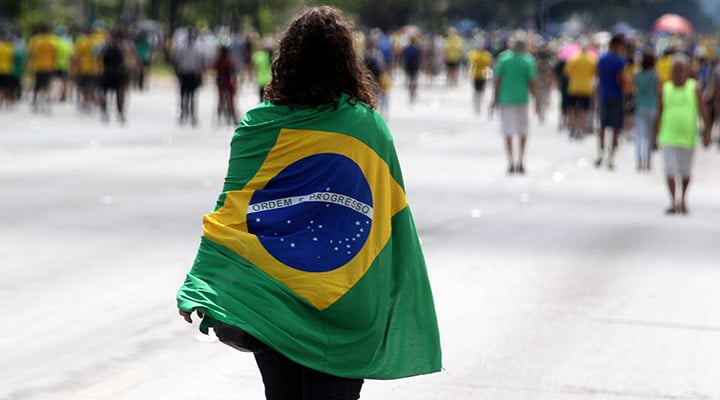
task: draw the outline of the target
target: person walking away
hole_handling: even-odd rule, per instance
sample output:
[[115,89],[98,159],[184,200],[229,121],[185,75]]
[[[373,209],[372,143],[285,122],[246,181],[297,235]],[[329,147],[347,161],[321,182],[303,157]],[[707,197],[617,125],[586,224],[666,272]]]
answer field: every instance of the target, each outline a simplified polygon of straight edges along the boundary
[[55,34],[53,37],[57,51],[56,67],[55,76],[59,79],[60,83],[59,101],[62,102],[66,101],[69,83],[70,62],[73,52],[73,44],[65,27],[60,26],[55,29]]
[[57,49],[48,26],[43,24],[39,27],[38,31],[31,39],[29,43],[29,59],[30,67],[35,76],[35,83],[33,91],[32,108],[34,112],[38,111],[40,108],[38,97],[43,104],[48,113],[50,109],[50,86],[52,78],[55,72],[57,60]]
[[654,135],[653,131],[654,123],[657,111],[657,104],[659,80],[655,68],[655,58],[653,52],[647,51],[643,53],[641,63],[641,70],[634,75],[634,79],[635,95],[634,100],[635,116],[635,136],[636,158],[636,167],[638,171],[649,171],[652,166],[652,155],[654,144]]
[[247,54],[247,39],[234,27],[229,46],[229,54],[235,68],[236,84],[236,90],[240,90],[244,82],[244,78],[246,63],[249,57]]
[[609,128],[613,131],[612,140],[608,156],[608,165],[609,170],[614,170],[614,158],[623,129],[624,121],[624,96],[623,92],[625,60],[622,54],[625,45],[624,36],[616,35],[611,38],[608,52],[602,55],[597,65],[598,91],[600,106],[600,126],[598,138],[598,151],[594,166],[601,167],[605,153],[605,132]]
[[450,86],[457,86],[460,66],[462,61],[464,45],[463,39],[455,28],[450,28],[444,45],[444,60],[446,69],[447,83]]
[[264,93],[266,85],[271,81],[271,68],[272,52],[273,46],[270,39],[262,39],[262,43],[257,50],[252,53],[252,62],[254,67],[255,79],[258,89],[259,101],[262,102],[264,98]]
[[537,73],[536,86],[536,92],[538,96],[538,103],[539,105],[538,116],[541,122],[544,122],[547,109],[550,103],[550,96],[555,85],[554,66],[553,58],[550,51],[546,45],[542,45],[537,51],[536,64]]
[[570,127],[569,119],[568,114],[569,116],[570,101],[568,93],[569,80],[565,72],[565,68],[567,64],[567,60],[562,59],[558,59],[554,67],[554,72],[560,99],[560,111],[558,125],[558,131],[565,129]]
[[230,120],[227,122],[237,126],[238,122],[234,103],[236,88],[236,72],[235,65],[230,55],[230,49],[226,46],[222,46],[218,51],[218,55],[213,65],[216,76],[216,83],[218,95],[217,118],[219,122],[222,120],[223,112],[227,113],[226,117]]
[[468,62],[469,70],[473,83],[473,109],[476,114],[480,114],[482,105],[482,99],[489,73],[489,72],[493,66],[493,56],[486,48],[484,40],[480,39],[476,44],[475,48],[468,53]]
[[203,318],[199,328],[205,333],[212,327],[220,340],[233,348],[252,350],[263,381],[266,400],[357,400],[365,379],[392,379],[438,372],[442,366],[437,320],[423,255],[402,182],[402,175],[391,135],[383,118],[375,108],[375,90],[355,46],[350,22],[335,8],[325,6],[307,9],[297,16],[281,37],[263,103],[248,111],[233,135],[225,186],[214,211],[204,217],[202,240],[195,261],[177,295],[178,313],[189,323],[196,312]]
[[[689,59],[683,55],[679,55],[674,58],[672,65],[671,80],[663,85],[658,98],[658,109],[654,127],[655,137],[655,148],[661,148],[664,162],[664,170],[671,203],[670,207],[666,210],[667,214],[688,214],[687,199],[687,193],[691,178],[692,166],[695,149],[698,140],[697,121],[698,113],[703,119],[704,123],[703,146],[708,147],[710,143],[710,132],[707,128],[710,123],[701,92],[695,79],[689,78],[690,68]],[[677,202],[676,190],[678,177],[680,181],[680,198]]]
[[18,36],[12,35],[14,47],[13,48],[13,69],[10,78],[10,89],[12,100],[17,101],[22,98],[23,87],[21,79],[25,68],[25,64],[27,56],[27,49],[23,40]]
[[101,82],[102,92],[100,102],[103,121],[109,121],[109,116],[107,108],[107,99],[109,90],[115,92],[118,119],[121,124],[126,123],[125,106],[126,92],[129,81],[129,71],[127,59],[133,56],[124,44],[124,40],[122,34],[119,30],[113,30],[110,35],[108,40],[101,52],[103,70],[101,78]]
[[662,85],[671,79],[672,61],[673,63],[674,55],[679,52],[675,47],[671,46],[664,50],[662,55],[656,62],[656,71],[661,85]]
[[637,61],[634,48],[627,47],[626,52],[626,61],[623,73],[623,92],[624,104],[623,111],[624,117],[623,130],[626,132],[633,132],[633,126],[635,110],[634,106],[635,104],[634,99],[636,89],[634,85],[634,75],[639,71],[640,67]]
[[146,69],[150,66],[152,58],[152,51],[147,32],[139,32],[133,41],[133,45],[135,56],[137,60],[135,71],[135,87],[142,92],[145,89]]
[[8,107],[13,103],[12,84],[11,80],[13,69],[14,45],[9,34],[2,32],[4,33],[0,33],[0,110],[3,106]]
[[97,30],[87,29],[84,34],[79,37],[75,44],[72,60],[73,65],[72,69],[77,73],[77,86],[80,92],[80,99],[79,106],[81,111],[86,112],[91,111],[93,107],[99,104],[101,82],[100,84],[100,78],[102,71],[101,59],[99,58],[100,50],[105,43],[105,39],[102,33]]
[[[710,125],[706,128],[709,130],[712,138],[713,128],[717,119],[720,114],[720,64],[716,59],[707,79],[706,87],[703,90],[704,98],[710,121]],[[720,138],[717,143],[720,147]]]
[[195,93],[202,83],[202,75],[204,68],[203,55],[196,43],[197,35],[196,31],[189,29],[188,32],[187,43],[176,50],[174,54],[173,61],[180,87],[180,108],[181,112],[179,121],[181,125],[190,120],[193,126],[197,126],[198,123],[195,100]]
[[[528,129],[528,109],[529,97],[531,93],[536,103],[536,112],[539,108],[538,99],[536,92],[536,68],[533,58],[527,53],[525,38],[517,36],[511,49],[500,54],[494,72],[495,87],[492,108],[499,107],[501,116],[501,127],[505,140],[505,146],[509,164],[508,173],[525,174],[524,158],[526,148]],[[514,148],[513,139],[514,135],[519,138],[519,144],[517,162],[514,162]]]
[[568,80],[568,104],[569,137],[575,139],[582,139],[585,130],[588,113],[590,109],[592,98],[594,94],[594,79],[597,72],[597,62],[594,57],[588,50],[587,46],[582,46],[581,52],[567,62],[564,72]]
[[375,83],[377,91],[376,95],[378,103],[378,110],[387,118],[388,103],[387,94],[390,86],[383,82],[390,79],[386,69],[387,67],[384,57],[377,47],[374,37],[371,36],[365,39],[365,51],[363,57],[363,61],[366,67],[369,71]]
[[410,39],[409,43],[402,51],[402,64],[408,89],[410,104],[414,104],[417,99],[417,93],[419,74],[421,63],[421,51],[419,45],[420,37],[414,34]]

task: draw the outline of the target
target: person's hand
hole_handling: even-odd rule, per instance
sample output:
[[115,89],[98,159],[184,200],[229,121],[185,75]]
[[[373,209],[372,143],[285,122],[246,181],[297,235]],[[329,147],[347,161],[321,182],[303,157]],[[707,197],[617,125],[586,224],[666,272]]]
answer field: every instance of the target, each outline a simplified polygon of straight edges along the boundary
[[711,142],[711,138],[710,134],[706,132],[703,136],[703,145],[706,149],[707,148],[710,146]]
[[655,151],[659,150],[659,145],[657,140],[655,140],[653,141],[652,150]]
[[[183,317],[186,322],[190,323],[194,322],[192,320],[192,311],[178,310],[179,311],[179,315]],[[204,318],[204,314],[200,311],[196,311],[197,314],[200,319]]]
[[493,114],[497,109],[498,105],[497,103],[497,99],[493,98],[489,105],[488,110],[489,115],[493,115]]

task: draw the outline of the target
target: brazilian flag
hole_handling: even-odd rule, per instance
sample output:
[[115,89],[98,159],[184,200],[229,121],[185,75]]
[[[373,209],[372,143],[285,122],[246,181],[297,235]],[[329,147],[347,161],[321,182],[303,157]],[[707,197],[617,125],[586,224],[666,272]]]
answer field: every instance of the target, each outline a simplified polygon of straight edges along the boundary
[[266,102],[249,111],[234,133],[226,181],[214,211],[204,216],[203,235],[197,257],[176,297],[180,310],[199,310],[206,315],[200,329],[205,332],[219,320],[243,329],[283,355],[307,367],[337,376],[351,378],[392,379],[440,371],[441,356],[436,315],[424,259],[404,190],[402,177],[391,135],[378,112],[343,95],[337,104],[311,108],[279,106]]

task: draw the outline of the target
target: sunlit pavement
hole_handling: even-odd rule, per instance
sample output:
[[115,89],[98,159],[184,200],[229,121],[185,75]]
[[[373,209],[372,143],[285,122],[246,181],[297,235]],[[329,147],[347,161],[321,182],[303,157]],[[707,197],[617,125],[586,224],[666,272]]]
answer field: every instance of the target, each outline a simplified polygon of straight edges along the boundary
[[[544,125],[533,119],[524,176],[507,176],[498,118],[472,114],[469,82],[452,89],[439,84],[421,86],[418,102],[410,107],[399,77],[390,96],[389,125],[395,137],[409,199],[423,243],[434,290],[443,344],[444,372],[396,381],[366,381],[362,399],[720,399],[720,152],[715,148],[697,151],[688,216],[664,216],[668,201],[657,158],[650,174],[635,173],[632,142],[624,140],[613,171],[594,168],[595,136],[573,143],[557,130],[557,111],[552,109]],[[213,121],[215,92],[207,83],[199,95],[199,127],[177,125],[177,94],[173,81],[152,81],[150,91],[131,94],[126,125],[102,122],[98,113],[82,114],[71,104],[54,104],[49,115],[32,113],[26,101],[0,113],[0,302],[3,311],[0,344],[0,399],[66,400],[85,399],[263,399],[263,388],[252,357],[208,339],[178,318],[173,297],[191,263],[198,244],[202,215],[213,208],[224,177],[232,128]],[[257,102],[256,89],[246,85],[238,98],[242,112]]]

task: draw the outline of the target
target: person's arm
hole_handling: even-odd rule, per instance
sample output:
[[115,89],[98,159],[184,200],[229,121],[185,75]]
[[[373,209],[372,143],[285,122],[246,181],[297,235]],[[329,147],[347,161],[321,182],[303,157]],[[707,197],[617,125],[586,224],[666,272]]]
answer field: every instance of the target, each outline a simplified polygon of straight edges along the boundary
[[[179,309],[179,315],[183,317],[186,322],[190,323],[194,322],[192,320],[192,312],[194,311],[187,311]],[[200,319],[204,318],[204,317],[203,313],[199,311],[195,311]]]
[[700,113],[703,120],[703,130],[704,128],[703,137],[703,143],[704,147],[709,147],[711,140],[711,130],[712,122],[709,117],[709,114],[706,107],[703,99],[703,95],[700,87],[696,85],[696,95],[698,107]]
[[625,93],[626,89],[625,76],[625,69],[623,68],[616,73],[616,80],[623,93]]
[[[710,102],[712,109],[713,113],[709,113],[716,116],[717,119],[717,113],[720,109],[720,82],[717,81],[716,72],[712,71],[710,77],[711,85],[712,85],[710,94],[711,98]],[[714,119],[710,124],[714,124]]]
[[532,93],[533,98],[535,101],[535,112],[539,114],[541,108],[540,99],[538,96],[537,92],[536,79],[531,79],[528,84],[531,95]]
[[498,63],[495,68],[493,76],[494,85],[493,92],[493,99],[490,105],[491,110],[493,110],[498,106],[499,92],[501,83],[502,75],[502,63]]
[[659,148],[658,138],[660,123],[662,117],[663,109],[663,94],[662,85],[658,80],[657,85],[657,110],[653,126],[653,149],[656,150]]
[[497,107],[498,103],[499,94],[499,90],[501,82],[501,77],[497,75],[496,75],[493,80],[494,81],[493,96],[492,103],[491,101],[490,107],[491,111],[495,109]]

